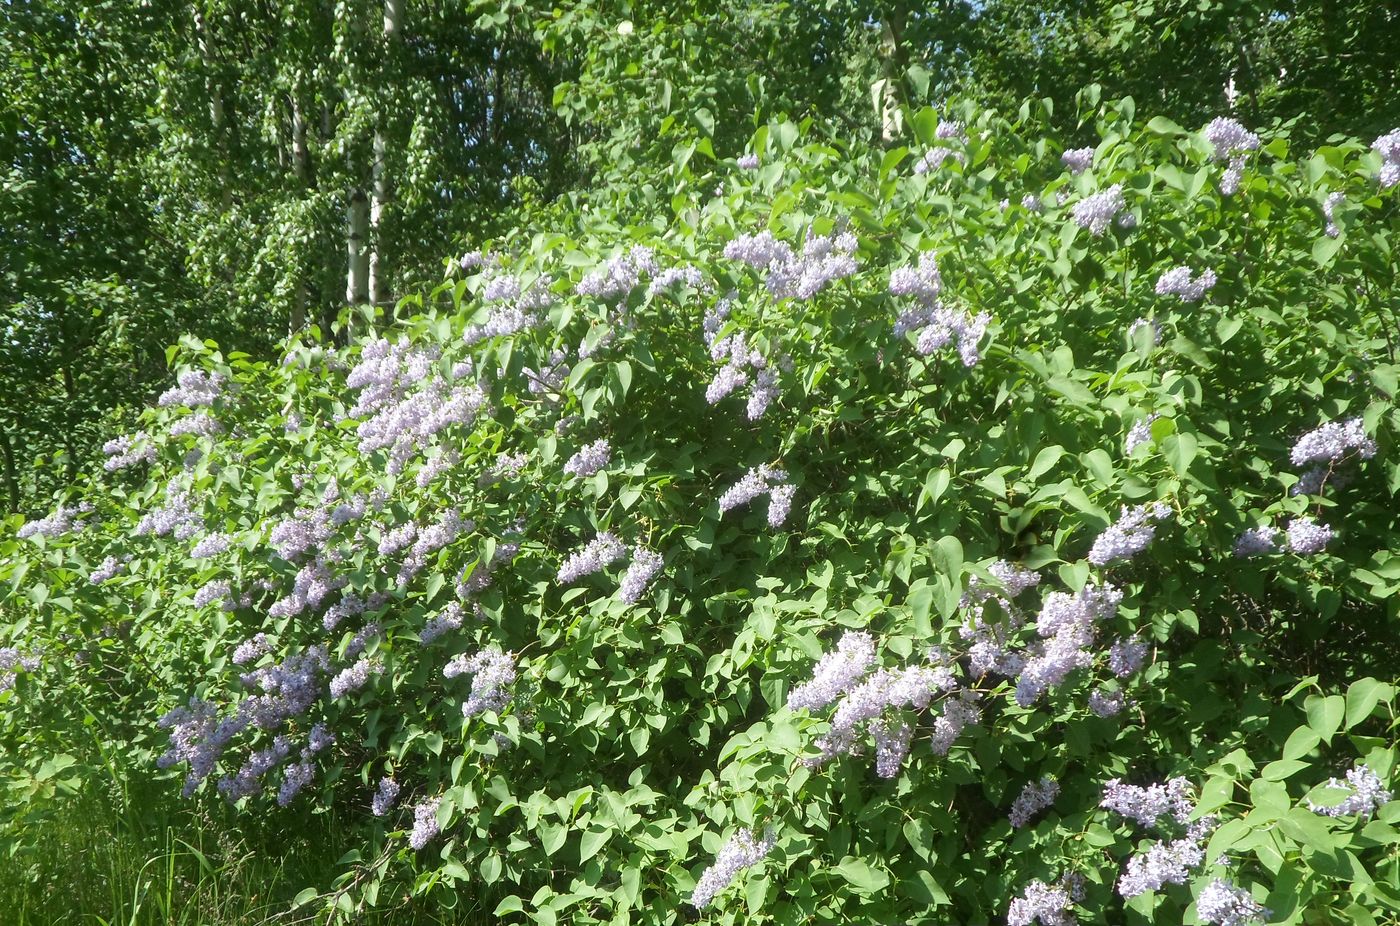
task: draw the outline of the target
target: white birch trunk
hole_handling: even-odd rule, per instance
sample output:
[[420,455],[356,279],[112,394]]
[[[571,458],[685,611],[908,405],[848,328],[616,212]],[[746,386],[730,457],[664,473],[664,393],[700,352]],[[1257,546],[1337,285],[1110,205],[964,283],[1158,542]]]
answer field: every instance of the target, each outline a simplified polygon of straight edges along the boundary
[[352,305],[362,304],[368,300],[369,252],[367,241],[369,230],[369,209],[367,199],[362,191],[356,190],[351,194],[347,208],[347,257],[348,261],[346,299]]

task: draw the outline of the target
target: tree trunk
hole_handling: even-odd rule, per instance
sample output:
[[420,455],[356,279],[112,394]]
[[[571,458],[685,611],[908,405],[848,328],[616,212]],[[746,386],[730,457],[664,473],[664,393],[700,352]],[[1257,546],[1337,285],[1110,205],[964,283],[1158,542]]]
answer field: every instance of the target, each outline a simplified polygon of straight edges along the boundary
[[[220,189],[220,200],[225,212],[231,208],[233,193],[230,172],[225,108],[222,81],[215,76],[206,77],[205,88],[208,97],[213,147],[218,156],[218,173]],[[217,51],[212,31],[201,10],[197,8],[193,11],[198,47],[206,72],[216,72],[218,68]]]
[[3,457],[4,470],[7,498],[6,512],[11,513],[19,512],[20,507],[19,489],[16,472],[13,447],[7,430],[0,426],[0,453]]
[[[385,114],[381,104],[372,145],[372,180],[369,216],[370,233],[369,238],[368,278],[369,300],[376,304],[384,303],[387,295],[384,284],[384,269],[382,265],[382,244],[381,231],[383,215],[390,193],[386,164],[387,143],[385,133]],[[394,56],[394,46],[401,28],[405,0],[385,0],[384,4],[382,33],[384,44],[382,55],[386,64],[392,63]],[[386,82],[381,80],[381,89]]]
[[347,256],[348,260],[346,301],[352,305],[359,305],[369,300],[369,251],[366,240],[369,229],[369,206],[363,191],[356,190],[351,193],[347,209]]

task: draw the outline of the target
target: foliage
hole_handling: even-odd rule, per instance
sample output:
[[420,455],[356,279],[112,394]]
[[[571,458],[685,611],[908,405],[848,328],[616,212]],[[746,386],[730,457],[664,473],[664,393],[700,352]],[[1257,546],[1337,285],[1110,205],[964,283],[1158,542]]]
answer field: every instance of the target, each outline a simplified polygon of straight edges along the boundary
[[[909,141],[888,150],[824,137],[812,123],[770,122],[732,152],[686,143],[663,174],[573,210],[549,205],[449,270],[443,284],[372,315],[384,335],[341,349],[313,329],[272,364],[189,337],[173,352],[185,372],[120,451],[131,466],[92,480],[40,528],[15,516],[0,548],[15,668],[0,718],[6,776],[24,782],[61,752],[79,783],[105,771],[71,737],[96,723],[105,754],[211,803],[230,793],[250,819],[293,822],[332,810],[361,840],[342,877],[297,899],[348,915],[404,896],[542,923],[691,921],[770,922],[1000,920],[1036,881],[1063,887],[1086,918],[1177,923],[1215,877],[1243,886],[1281,922],[1396,920],[1400,802],[1361,817],[1318,814],[1343,796],[1326,782],[1362,763],[1392,788],[1395,778],[1396,489],[1395,192],[1377,190],[1378,155],[1351,139],[1300,155],[1277,133],[1229,166],[1205,137],[1160,117],[1138,124],[1131,99],[1101,104],[1093,87],[1078,102],[1098,138],[1090,169],[1073,174],[1046,133],[1047,107],[1026,105],[1010,120],[988,111],[905,112]],[[1099,804],[1112,778],[1146,785],[1182,776],[1202,858],[1175,884],[1124,899],[1114,886],[1146,833]],[[870,633],[873,666],[905,673],[904,688],[829,681],[837,710],[798,688],[850,630]],[[1234,556],[1242,531],[1312,517],[1336,532],[1320,552]],[[1310,475],[1296,440],[1322,425],[1348,421],[1345,445]],[[1049,775],[1060,784],[1051,808],[1017,829],[1006,818],[1023,786]],[[1163,295],[1162,274],[1180,266],[1215,276],[1203,295]],[[401,788],[382,819],[369,811],[385,777]],[[663,557],[660,574],[638,582],[645,549]],[[215,749],[213,718],[245,717]],[[1072,643],[1063,673],[1036,673]],[[1151,527],[1123,530],[1135,505]],[[1065,618],[1071,599],[1099,619]],[[173,741],[175,769],[155,771]],[[1141,670],[1122,652],[1143,643]]]

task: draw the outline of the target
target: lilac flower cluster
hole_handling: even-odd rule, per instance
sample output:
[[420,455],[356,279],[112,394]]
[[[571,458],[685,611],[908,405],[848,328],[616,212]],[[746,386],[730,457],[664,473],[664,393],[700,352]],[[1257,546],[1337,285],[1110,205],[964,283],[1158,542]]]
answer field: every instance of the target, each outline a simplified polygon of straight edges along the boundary
[[1313,812],[1330,817],[1357,816],[1363,820],[1368,819],[1392,799],[1392,793],[1384,788],[1379,776],[1365,764],[1358,764],[1346,772],[1346,783],[1331,777],[1325,787],[1345,791],[1346,795],[1341,802],[1331,805],[1321,805],[1309,799],[1308,805]]
[[[998,560],[987,569],[1000,588],[986,583],[974,576],[960,602],[971,621],[958,629],[960,637],[969,642],[967,653],[970,673],[976,678],[992,672],[1009,677],[1019,674],[1024,663],[1024,657],[1009,647],[1009,636],[1023,624],[1022,612],[1012,601],[1041,582],[1039,573],[1018,567],[1004,560]],[[1006,617],[1004,621],[988,620],[986,613],[987,602],[995,602]]]
[[859,753],[863,733],[869,731],[876,739],[877,775],[888,778],[897,774],[910,748],[911,736],[901,717],[888,717],[887,712],[910,708],[921,710],[927,708],[935,694],[954,690],[958,686],[950,670],[942,665],[910,665],[895,669],[879,668],[864,677],[851,675],[848,670],[860,661],[864,645],[860,638],[854,638],[845,656],[827,664],[824,674],[812,679],[816,686],[803,693],[798,703],[817,703],[839,683],[844,684],[827,732],[814,743],[820,755],[807,761],[809,765],[819,765],[839,755],[853,755]]
[[570,555],[561,566],[556,578],[557,583],[568,584],[588,575],[601,571],[607,565],[623,557],[626,553],[626,547],[614,534],[605,531],[600,533],[582,549]]
[[1008,817],[1013,827],[1018,829],[1026,826],[1034,816],[1051,806],[1060,793],[1060,786],[1052,776],[1046,775],[1037,782],[1028,782],[1015,800]]
[[329,692],[332,699],[339,699],[355,692],[364,687],[369,681],[372,675],[379,673],[382,668],[377,661],[369,659],[360,659],[340,672],[332,678],[329,687]]
[[543,320],[544,310],[554,301],[550,289],[554,281],[548,276],[540,276],[527,287],[516,277],[506,272],[493,272],[486,278],[481,294],[482,300],[492,306],[485,322],[468,326],[462,338],[469,345],[491,338],[509,336],[539,325]]
[[427,564],[429,556],[451,543],[461,535],[475,530],[475,521],[462,519],[455,507],[444,512],[435,523],[418,531],[412,547],[402,562],[396,581],[398,587],[403,589]]
[[649,276],[656,274],[658,267],[652,249],[637,244],[624,253],[609,260],[601,267],[587,274],[575,287],[576,293],[606,300],[625,298],[637,285],[643,272]]
[[926,251],[920,254],[917,266],[896,267],[890,274],[889,292],[896,297],[912,296],[916,306],[900,311],[893,330],[897,338],[913,332],[916,337],[916,347],[920,354],[926,356],[955,341],[964,366],[973,367],[980,359],[980,342],[990,321],[990,314],[983,313],[973,316],[964,311],[943,305],[939,299],[943,284],[933,251]]
[[775,298],[810,299],[832,282],[853,275],[859,268],[853,255],[858,247],[855,236],[847,232],[834,235],[808,235],[799,255],[786,243],[775,240],[771,232],[765,231],[755,235],[741,235],[725,245],[724,256],[744,263],[767,272],[766,286]]
[[1152,521],[1165,519],[1170,513],[1170,507],[1163,503],[1159,502],[1148,506],[1122,507],[1119,520],[1110,526],[1097,537],[1088,555],[1089,562],[1100,567],[1116,561],[1129,559],[1143,551],[1153,540],[1156,528]]
[[1187,835],[1178,839],[1157,841],[1146,850],[1131,857],[1119,879],[1117,887],[1119,894],[1126,899],[1151,891],[1159,890],[1167,884],[1185,884],[1193,871],[1203,865],[1205,853],[1204,841],[1209,834],[1213,822],[1204,820],[1193,825]]
[[1127,704],[1124,694],[1120,691],[1101,687],[1091,691],[1087,702],[1090,709],[1095,715],[1105,718],[1115,716],[1123,711]]
[[1131,455],[1136,448],[1150,442],[1152,424],[1161,416],[1156,413],[1152,413],[1131,427],[1124,440],[1124,455]]
[[805,709],[815,711],[827,706],[853,687],[858,680],[863,677],[874,663],[875,654],[873,637],[863,631],[846,631],[838,642],[836,649],[825,653],[815,666],[811,680],[793,689],[789,694],[786,702],[789,710]]
[[414,825],[409,837],[410,846],[415,850],[421,850],[440,833],[437,817],[437,812],[441,803],[441,798],[433,798],[417,804],[414,808]]
[[242,685],[261,692],[239,702],[236,716],[263,730],[273,730],[290,719],[304,714],[321,695],[319,676],[329,671],[330,664],[325,645],[316,645],[300,653],[289,654],[282,662],[258,668],[240,677]]
[[551,352],[548,364],[538,369],[527,367],[522,371],[527,381],[527,389],[531,395],[558,395],[571,371],[571,367],[567,362],[567,353],[563,350],[557,349]]
[[390,474],[402,471],[409,458],[443,430],[453,424],[471,425],[486,405],[486,396],[479,386],[450,383],[435,370],[436,352],[415,349],[406,342],[395,344],[377,338],[363,348],[359,361],[347,378],[347,386],[360,391],[356,404],[346,415],[350,418],[363,418],[357,429],[360,453],[368,454],[388,448]]
[[648,296],[655,296],[678,284],[684,284],[700,292],[708,292],[711,288],[700,269],[693,266],[668,268],[656,273],[648,287]]
[[454,450],[447,450],[428,460],[421,466],[415,477],[415,485],[421,489],[425,489],[443,474],[448,472],[460,462],[460,455]]
[[464,617],[462,605],[457,602],[451,602],[437,615],[428,621],[419,635],[420,644],[427,645],[450,631],[460,628]]
[[1333,529],[1326,525],[1317,523],[1312,517],[1301,516],[1291,520],[1285,530],[1289,550],[1300,555],[1312,555],[1322,552],[1335,536]]
[[1246,152],[1258,150],[1261,141],[1257,135],[1245,129],[1238,121],[1225,117],[1216,117],[1202,131],[1213,149],[1212,156],[1215,161],[1229,163],[1221,182],[1221,195],[1231,196],[1237,193],[1242,181],[1244,168],[1247,162]]
[[1268,525],[1246,529],[1238,536],[1233,549],[1233,555],[1238,558],[1245,558],[1272,553],[1278,551],[1278,529]]
[[1111,585],[1100,586],[1090,584],[1073,596],[1063,592],[1053,592],[1044,599],[1037,621],[1037,632],[1042,639],[1029,647],[1018,677],[1015,695],[1018,704],[1024,707],[1034,703],[1044,692],[1061,684],[1074,669],[1088,666],[1092,661],[1087,649],[1094,639],[1095,624],[1116,614],[1123,597],[1122,591]]
[[23,654],[17,647],[0,647],[0,693],[10,690],[15,684],[19,671],[32,672],[37,671],[41,663],[37,657]]
[[290,754],[291,744],[289,737],[282,735],[277,735],[268,747],[253,752],[245,763],[234,773],[221,777],[218,783],[218,789],[231,803],[256,794],[261,790],[261,780],[264,775],[279,764]]
[[229,535],[221,532],[209,532],[191,550],[190,555],[191,559],[199,559],[210,558],[226,552],[230,546],[232,539]]
[[1108,188],[1085,198],[1075,204],[1071,209],[1071,216],[1075,223],[1095,236],[1101,235],[1107,230],[1114,220],[1126,207],[1121,184],[1114,184]]
[[172,485],[167,487],[166,500],[164,504],[145,513],[138,523],[136,529],[138,535],[173,536],[180,540],[188,540],[201,530],[203,525],[202,518],[192,509],[190,493]]
[[309,608],[317,608],[331,593],[344,587],[349,580],[335,576],[325,558],[318,557],[302,567],[294,578],[291,593],[271,605],[268,613],[274,617],[290,617],[299,615]]
[[1332,239],[1340,236],[1340,228],[1335,221],[1335,212],[1338,206],[1345,202],[1346,196],[1342,191],[1334,191],[1323,201],[1322,210],[1326,219],[1325,234]]
[[966,155],[958,146],[965,145],[968,141],[964,125],[961,121],[945,120],[939,122],[935,132],[936,139],[951,143],[951,146],[939,146],[928,149],[914,168],[915,174],[921,175],[936,171],[950,156],[961,164],[966,164]]
[[1375,139],[1370,147],[1381,156],[1383,162],[1378,175],[1378,181],[1381,189],[1387,189],[1400,183],[1400,128],[1396,128],[1390,132]]
[[1020,203],[1021,207],[1031,213],[1038,214],[1044,210],[1040,195],[1029,193],[1022,196]]
[[368,624],[355,634],[347,645],[344,655],[345,659],[356,659],[368,646],[382,635],[382,626],[376,621]]
[[1092,146],[1067,150],[1061,155],[1061,162],[1075,175],[1081,174],[1092,166],[1095,150]]
[[1262,923],[1271,912],[1254,901],[1248,892],[1223,879],[1216,878],[1200,892],[1196,899],[1197,918],[1204,924],[1215,926],[1247,926],[1252,923]]
[[755,373],[749,392],[746,411],[749,420],[757,420],[763,416],[778,392],[778,376],[769,361],[759,350],[750,348],[743,333],[739,332],[724,338],[714,337],[723,320],[720,310],[727,314],[728,305],[723,303],[706,314],[705,335],[713,361],[727,361],[706,389],[706,402],[714,405],[735,390],[749,383],[749,369]]
[[518,476],[528,462],[529,457],[527,453],[522,452],[517,454],[503,453],[498,456],[490,469],[484,472],[478,480],[479,486],[484,487],[495,484],[501,480]]
[[1177,777],[1160,784],[1143,787],[1126,784],[1120,779],[1113,779],[1105,783],[1104,790],[1100,805],[1145,827],[1156,827],[1163,816],[1169,816],[1179,824],[1185,824],[1194,808],[1191,785],[1185,777]]
[[593,475],[607,466],[611,460],[612,452],[610,442],[606,439],[599,439],[585,446],[573,455],[564,465],[563,469],[565,473],[582,478]]
[[89,574],[89,583],[96,585],[105,582],[122,572],[126,563],[114,556],[107,556],[100,565]]
[[620,583],[619,596],[624,603],[631,604],[639,600],[652,580],[663,569],[664,561],[660,555],[637,545],[633,550],[631,562]]
[[759,156],[755,153],[749,153],[739,157],[736,163],[739,168],[745,170],[756,170],[760,165],[760,161]]
[[1030,882],[1020,896],[1012,900],[1007,915],[1008,926],[1031,926],[1038,921],[1045,926],[1077,926],[1078,920],[1070,909],[1077,901],[1082,900],[1083,888],[1079,878],[1066,877],[1055,887],[1037,879]]
[[934,754],[940,756],[946,756],[958,737],[967,726],[980,724],[982,712],[978,702],[981,696],[977,691],[964,689],[957,692],[956,696],[945,699],[940,715],[934,719],[934,731],[931,737],[931,747]]
[[20,539],[27,539],[33,537],[57,538],[68,533],[80,531],[88,525],[80,516],[93,512],[93,505],[85,501],[73,508],[60,504],[54,511],[44,518],[26,523],[18,529],[16,536]]
[[1152,335],[1152,346],[1160,345],[1163,334],[1163,329],[1161,323],[1154,319],[1138,318],[1127,328],[1127,337],[1130,341],[1134,341],[1140,331],[1150,331]]
[[385,816],[394,806],[400,791],[400,784],[392,778],[387,776],[381,778],[373,798],[371,807],[373,815],[379,817]]
[[1361,419],[1355,417],[1344,421],[1328,422],[1300,437],[1291,449],[1290,460],[1295,467],[1312,463],[1336,464],[1353,451],[1362,459],[1369,459],[1375,455],[1377,448],[1375,443],[1365,432]]
[[1148,643],[1137,637],[1119,638],[1110,646],[1108,660],[1109,669],[1117,678],[1125,678],[1134,674],[1140,670],[1144,662],[1148,649]]
[[769,495],[768,522],[771,527],[779,529],[786,520],[795,491],[795,486],[787,482],[788,476],[786,471],[763,464],[749,470],[741,480],[722,494],[718,503],[722,515],[735,508],[743,506],[765,494]]
[[761,862],[769,853],[777,842],[771,830],[765,833],[763,839],[756,839],[750,829],[739,829],[723,846],[713,862],[701,875],[691,896],[691,904],[698,910],[708,906],[717,894],[734,881],[740,872]]
[[461,709],[465,719],[487,712],[501,713],[510,702],[512,695],[510,690],[518,675],[513,655],[502,651],[497,646],[490,646],[469,657],[464,655],[456,657],[445,666],[443,672],[444,677],[451,678],[470,673],[473,677],[470,693]]
[[212,406],[223,394],[225,381],[221,374],[192,370],[183,370],[177,377],[177,385],[161,394],[157,403],[159,407],[182,406],[191,408]]
[[173,437],[188,435],[194,435],[209,438],[215,437],[223,432],[223,425],[212,415],[206,412],[199,412],[176,421],[171,427],[169,433]]
[[[498,543],[491,558],[485,562],[464,566],[457,579],[456,590],[458,597],[465,600],[491,586],[495,570],[503,563],[513,560],[520,548],[519,542],[514,541]],[[517,525],[513,532],[517,534],[524,527]]]
[[102,449],[107,458],[103,465],[106,471],[113,472],[140,462],[154,463],[156,456],[156,449],[143,432],[133,435],[123,435],[105,442]]
[[368,611],[378,610],[389,600],[389,594],[382,592],[377,592],[364,599],[352,593],[346,593],[322,615],[323,626],[327,632],[334,631],[345,618],[355,617]]
[[158,760],[158,767],[168,768],[179,762],[188,763],[189,769],[182,793],[188,797],[199,784],[215,770],[218,760],[234,737],[248,725],[248,717],[241,713],[223,718],[214,704],[198,699],[192,699],[187,706],[174,708],[156,721],[159,728],[169,730],[170,742],[169,748]]
[[270,651],[270,644],[266,634],[261,632],[246,640],[237,647],[233,653],[232,660],[236,665],[246,665],[255,661]]
[[1176,295],[1184,303],[1192,303],[1199,302],[1218,280],[1214,270],[1208,269],[1193,277],[1190,267],[1178,266],[1162,273],[1156,283],[1155,290],[1158,295]]

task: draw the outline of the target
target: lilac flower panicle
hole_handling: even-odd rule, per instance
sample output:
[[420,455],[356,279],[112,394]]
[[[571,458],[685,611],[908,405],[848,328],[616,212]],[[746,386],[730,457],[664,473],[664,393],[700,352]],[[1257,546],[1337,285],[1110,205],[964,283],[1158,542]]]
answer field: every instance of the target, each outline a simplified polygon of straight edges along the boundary
[[639,546],[634,548],[631,562],[620,584],[619,598],[625,603],[632,604],[639,600],[652,580],[663,568],[665,560],[658,554]]
[[1400,183],[1400,127],[1376,138],[1370,147],[1380,155],[1383,163],[1378,174],[1378,182],[1381,189],[1387,189]]
[[468,698],[462,707],[463,716],[469,718],[487,712],[502,713],[511,700],[511,687],[518,676],[513,654],[501,651],[497,646],[490,646],[471,656],[458,656],[448,663],[443,670],[444,677],[451,678],[464,674],[472,674],[472,683]]
[[1223,879],[1216,878],[1200,892],[1196,899],[1197,915],[1201,922],[1213,926],[1246,926],[1253,923],[1262,923],[1270,912],[1256,902],[1248,892]]
[[211,532],[203,537],[191,550],[190,557],[194,559],[209,558],[224,553],[229,549],[232,539],[229,535],[219,532]]
[[791,484],[782,484],[771,487],[767,518],[769,526],[775,529],[782,527],[788,516],[796,487]]
[[1105,783],[1103,796],[1099,805],[1146,827],[1156,827],[1161,818],[1168,815],[1179,824],[1185,824],[1194,808],[1190,784],[1185,777],[1176,777],[1164,783],[1141,787],[1126,784],[1119,779],[1113,779]]
[[721,514],[745,505],[771,491],[771,483],[784,483],[788,476],[785,471],[764,465],[750,469],[741,480],[722,494],[718,502]]
[[410,846],[415,850],[421,850],[439,834],[439,826],[437,820],[437,812],[441,802],[441,798],[434,798],[417,804],[414,808],[414,825],[409,837]]
[[1335,212],[1338,207],[1346,201],[1346,194],[1340,191],[1335,191],[1328,196],[1323,203],[1322,208],[1326,222],[1324,231],[1329,238],[1337,238],[1340,234],[1340,227],[1336,224]]
[[931,738],[932,751],[935,755],[946,756],[958,737],[967,726],[980,724],[982,711],[977,702],[980,696],[976,691],[965,690],[958,693],[957,697],[948,698],[943,703],[941,714],[934,721],[934,731]]
[[1155,288],[1157,295],[1175,295],[1184,303],[1192,303],[1199,302],[1218,280],[1214,270],[1207,269],[1194,276],[1190,268],[1185,266],[1178,266],[1164,272],[1159,276]]
[[314,779],[315,769],[314,764],[304,759],[289,766],[284,772],[283,779],[278,791],[277,802],[280,806],[288,806],[305,787]]
[[568,584],[580,578],[600,571],[609,564],[626,555],[626,548],[616,536],[609,532],[601,532],[582,549],[575,552],[562,564],[555,580],[561,584]]
[[1392,793],[1384,788],[1379,776],[1365,764],[1358,764],[1346,773],[1346,783],[1331,777],[1325,787],[1347,792],[1342,802],[1330,805],[1321,805],[1309,799],[1309,807],[1313,812],[1331,817],[1356,816],[1364,820],[1372,816],[1392,798]]
[[1075,175],[1082,173],[1092,166],[1095,150],[1092,146],[1067,150],[1061,155],[1061,162]]
[[162,393],[157,402],[159,407],[180,406],[192,408],[210,406],[222,396],[225,381],[221,374],[194,370],[184,370],[177,376],[177,385]]
[[1036,194],[1028,193],[1021,198],[1020,204],[1023,209],[1034,214],[1040,214],[1043,210],[1043,205],[1040,196]]
[[1148,506],[1122,507],[1119,520],[1097,536],[1088,556],[1089,562],[1097,566],[1103,566],[1115,561],[1129,559],[1146,549],[1154,538],[1156,528],[1152,521],[1164,519],[1171,510],[1161,502]]
[[745,828],[737,831],[723,846],[712,863],[701,875],[692,894],[691,903],[698,911],[711,903],[717,894],[734,881],[740,872],[761,862],[769,853],[776,843],[776,836],[770,831],[766,832],[762,839],[756,839],[752,831]]
[[875,723],[871,727],[876,746],[876,773],[878,777],[889,779],[898,775],[912,746],[913,726],[905,721],[894,719],[885,719]]
[[749,153],[738,158],[737,165],[740,169],[747,170],[756,170],[760,165],[760,160],[757,154]]
[[371,808],[374,816],[383,817],[392,809],[395,804],[400,791],[400,784],[391,777],[382,777],[373,796]]
[[96,585],[108,581],[123,571],[126,564],[114,556],[107,556],[99,566],[90,573],[88,578],[90,583]]
[[1118,678],[1125,678],[1134,674],[1142,668],[1149,645],[1139,637],[1128,637],[1114,641],[1110,648],[1108,662],[1110,671]]
[[1013,827],[1018,829],[1026,826],[1034,816],[1051,806],[1060,793],[1060,786],[1052,776],[1046,775],[1039,780],[1027,783],[1015,800],[1008,817]]
[[1244,152],[1257,150],[1260,146],[1259,136],[1247,130],[1236,120],[1226,117],[1217,117],[1205,126],[1203,133],[1213,149],[1212,157],[1217,161],[1224,162],[1235,158]]
[[266,633],[258,633],[253,637],[243,642],[235,649],[232,659],[236,665],[246,665],[255,661],[270,651],[270,645]]
[[1377,448],[1375,441],[1366,435],[1360,417],[1345,420],[1329,422],[1305,434],[1297,440],[1290,452],[1290,461],[1295,467],[1315,463],[1336,463],[1354,451],[1361,459],[1369,459],[1375,455]]
[[1037,922],[1045,926],[1077,926],[1078,920],[1070,909],[1074,904],[1068,890],[1062,886],[1051,886],[1040,880],[1033,880],[1026,886],[1020,897],[1013,899],[1007,914],[1007,926],[1031,926]]
[[1278,542],[1279,529],[1266,525],[1260,527],[1250,528],[1243,531],[1236,540],[1233,550],[1233,555],[1237,558],[1245,558],[1272,553],[1279,549]]
[[1335,536],[1333,529],[1326,525],[1320,524],[1310,517],[1296,517],[1288,523],[1285,531],[1289,548],[1293,552],[1300,555],[1312,555],[1322,552]]
[[137,434],[120,436],[106,442],[103,446],[103,452],[108,458],[103,463],[105,471],[112,472],[143,462],[154,463],[156,458],[156,449],[143,432]]
[[853,687],[856,682],[863,677],[874,662],[874,640],[868,633],[857,631],[845,631],[835,649],[823,655],[814,669],[812,679],[792,690],[787,699],[788,710],[806,709],[813,712],[830,704]]
[[1102,235],[1109,227],[1115,218],[1126,206],[1121,184],[1114,184],[1108,188],[1083,199],[1071,208],[1071,217],[1080,227],[1089,230],[1092,235],[1097,236]]
[[1181,839],[1155,842],[1146,851],[1135,854],[1131,857],[1119,879],[1117,887],[1119,894],[1126,899],[1145,893],[1159,890],[1167,884],[1184,884],[1189,880],[1191,872],[1203,864],[1205,851],[1200,839],[1189,836]]
[[16,535],[20,540],[36,537],[56,538],[72,532],[80,531],[87,525],[79,516],[92,511],[92,504],[83,503],[72,509],[62,504],[46,517],[38,520],[29,521],[19,528]]
[[460,628],[463,620],[463,608],[458,602],[453,602],[448,605],[436,616],[428,621],[419,635],[420,643],[425,645],[437,639],[452,630]]
[[380,670],[380,666],[375,660],[361,659],[339,673],[332,679],[329,689],[330,695],[333,699],[338,699],[354,692],[365,686],[373,674],[377,674]]
[[585,446],[571,457],[565,464],[563,468],[565,473],[580,477],[590,476],[598,472],[608,465],[611,459],[612,453],[610,442],[606,439],[600,439]]
[[1121,691],[1112,691],[1101,688],[1097,688],[1090,693],[1088,700],[1088,706],[1095,715],[1105,718],[1115,716],[1122,712],[1127,705],[1126,699]]

